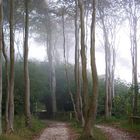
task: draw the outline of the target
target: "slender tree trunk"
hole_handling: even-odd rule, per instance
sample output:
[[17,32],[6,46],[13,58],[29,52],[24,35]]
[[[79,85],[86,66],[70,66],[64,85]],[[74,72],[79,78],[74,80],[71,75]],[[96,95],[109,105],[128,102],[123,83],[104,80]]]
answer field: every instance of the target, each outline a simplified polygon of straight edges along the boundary
[[54,54],[54,48],[53,46],[52,50],[51,54],[52,52],[52,56],[51,59],[52,57],[51,67],[52,71],[51,74],[52,72],[51,77],[51,79],[52,83],[51,81],[52,86],[51,84],[52,90],[51,88],[52,93],[52,97],[53,107],[53,114],[54,118],[56,113],[57,112],[56,101],[56,80],[55,67]]
[[133,31],[134,29],[133,33],[134,31],[133,38],[133,43],[134,47],[133,45],[134,49],[133,47],[134,51],[133,53],[135,54],[133,54],[134,56],[134,63],[135,61],[133,68],[134,66],[134,102],[133,115],[137,115],[138,109],[138,86],[137,71],[137,18],[135,17],[133,17]]
[[30,104],[30,81],[29,74],[28,59],[28,42],[29,26],[29,13],[28,9],[29,5],[29,0],[25,0],[25,15],[26,13],[25,18],[25,31],[24,46],[24,91],[25,89],[24,94],[24,101],[25,117],[25,125],[30,128],[31,128],[31,119]]
[[56,94],[56,79],[55,68],[55,64],[54,51],[54,47],[52,43],[53,39],[52,38],[52,28],[50,16],[48,12],[48,9],[47,12],[47,18],[46,16],[47,21],[46,26],[47,24],[46,28],[47,26],[47,38],[48,36],[47,43],[47,51],[49,66],[49,72],[50,88],[52,100],[52,109],[53,117],[55,117],[57,111]]
[[2,37],[3,23],[3,4],[2,6],[3,1],[1,0],[0,3],[0,136],[2,133],[2,48],[3,44],[2,46],[2,41],[3,35]]
[[8,119],[9,113],[9,106],[8,108],[9,102],[9,72],[8,67],[9,63],[6,50],[5,46],[4,37],[4,32],[3,35],[3,39],[2,37],[3,41],[3,55],[5,60],[5,64],[6,78],[6,88],[7,86],[6,91],[6,103],[5,118],[6,128],[5,129],[6,133],[8,133],[9,127],[9,117]]
[[116,55],[115,48],[113,48],[113,59],[112,70],[112,74],[111,72],[112,76],[112,98],[116,97],[115,96],[115,92],[114,83],[115,85],[114,81],[115,67]]
[[98,91],[98,81],[97,72],[95,58],[95,27],[96,19],[95,21],[96,17],[96,7],[95,9],[96,2],[97,1],[93,0],[93,11],[92,16],[91,33],[91,49],[90,47],[91,63],[92,76],[93,84],[93,89],[92,96],[90,102],[89,108],[87,114],[88,117],[87,118],[85,122],[84,132],[85,138],[94,138],[93,129],[93,124],[94,126],[96,116],[97,108]]
[[84,15],[84,5],[82,0],[78,0],[78,4],[80,11],[80,20],[81,26],[80,24],[81,28],[81,52],[82,68],[82,77],[83,83],[82,87],[83,97],[83,112],[85,120],[86,120],[87,116],[88,106],[89,106],[88,95],[88,86],[87,71],[87,67],[86,52],[85,37],[85,30]]
[[63,46],[64,54],[63,52],[64,57],[64,61],[65,69],[66,77],[68,92],[69,94],[71,99],[74,111],[76,119],[77,120],[78,120],[78,116],[75,103],[74,100],[73,94],[72,94],[70,86],[70,82],[69,79],[67,66],[68,62],[66,61],[69,59],[66,59],[66,43],[65,30],[65,26],[64,15],[64,11],[62,11],[62,22],[63,30],[62,28],[63,32]]
[[111,78],[112,80],[111,73],[111,55],[109,43],[108,39],[108,35],[105,24],[104,19],[104,9],[100,9],[99,7],[99,12],[103,28],[104,39],[105,51],[105,67],[106,65],[105,70],[105,117],[106,119],[111,116],[112,104],[112,92],[111,94],[112,88],[112,83],[110,82],[112,82]]
[[80,86],[80,77],[79,64],[80,66],[79,61],[79,31],[78,16],[78,5],[77,0],[75,0],[76,7],[74,8],[76,8],[75,15],[75,77],[76,93],[76,109],[78,117],[78,121],[82,121],[82,115],[83,117],[82,113],[80,101],[81,96],[80,91],[81,93]]
[[136,2],[133,0],[134,1],[130,2],[129,9],[130,13],[129,11],[130,16],[129,14],[130,31],[130,34],[131,48],[132,65],[132,91],[133,95],[132,100],[133,115],[137,115],[138,109],[138,85],[137,70],[137,28],[138,18],[136,14],[137,9],[136,6]]
[[10,26],[10,73],[9,88],[9,126],[10,124],[9,129],[9,133],[13,132],[14,131],[13,127],[14,123],[13,125],[14,121],[14,65],[15,61],[14,54],[14,33],[13,29],[14,13],[14,0],[10,0],[10,22],[9,20]]

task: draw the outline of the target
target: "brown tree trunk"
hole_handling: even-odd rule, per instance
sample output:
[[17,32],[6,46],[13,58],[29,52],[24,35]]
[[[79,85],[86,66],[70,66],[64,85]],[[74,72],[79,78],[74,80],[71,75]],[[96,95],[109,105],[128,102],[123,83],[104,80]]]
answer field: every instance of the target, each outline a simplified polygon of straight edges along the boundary
[[14,54],[14,33],[13,29],[14,15],[14,0],[10,0],[10,21],[9,19],[10,27],[10,73],[9,88],[9,123],[10,127],[9,125],[9,131],[8,129],[9,133],[10,133],[14,131],[13,127],[14,123],[13,125],[14,121],[14,65],[15,61]]
[[2,37],[3,41],[3,55],[5,60],[5,64],[6,78],[6,103],[5,118],[6,128],[5,129],[6,133],[8,133],[9,127],[9,117],[8,119],[9,113],[9,106],[8,108],[9,102],[9,75],[8,66],[9,64],[6,50],[5,46],[4,37],[4,32],[3,34],[3,39]]
[[1,0],[0,3],[0,136],[2,133],[2,48],[3,44],[2,46],[2,42],[3,34],[2,36],[3,24],[3,3],[2,5],[3,1]]
[[76,4],[75,9],[76,9],[75,14],[75,78],[76,94],[76,109],[78,118],[78,122],[79,121],[83,122],[81,123],[84,124],[83,119],[84,121],[83,116],[82,108],[81,104],[82,106],[81,101],[82,101],[81,98],[80,82],[80,71],[79,56],[79,27],[78,16],[79,18],[78,13],[78,5],[77,0],[75,0],[75,6]]
[[90,138],[94,138],[93,128],[93,124],[94,126],[96,116],[97,108],[98,91],[98,81],[97,72],[95,58],[95,27],[96,19],[95,21],[96,17],[96,7],[95,9],[96,2],[97,1],[93,0],[93,11],[92,16],[91,33],[91,49],[90,47],[91,63],[92,76],[93,84],[93,90],[92,95],[90,101],[89,108],[87,113],[87,117],[85,121],[84,132],[84,134],[83,134],[86,139]]
[[25,113],[24,111],[25,115],[25,125],[30,128],[31,128],[31,119],[30,104],[30,83],[28,63],[28,42],[29,26],[29,13],[28,9],[29,5],[29,0],[25,0],[25,15],[26,13],[25,18],[25,31],[24,46],[24,91],[25,89],[24,94],[24,105]]
[[86,121],[87,116],[88,106],[89,106],[88,95],[88,86],[87,71],[87,67],[86,52],[85,37],[85,30],[84,15],[84,5],[82,0],[78,0],[78,4],[80,11],[80,20],[81,26],[80,24],[81,28],[81,52],[82,68],[82,77],[83,83],[82,87],[83,97],[83,110],[84,118]]

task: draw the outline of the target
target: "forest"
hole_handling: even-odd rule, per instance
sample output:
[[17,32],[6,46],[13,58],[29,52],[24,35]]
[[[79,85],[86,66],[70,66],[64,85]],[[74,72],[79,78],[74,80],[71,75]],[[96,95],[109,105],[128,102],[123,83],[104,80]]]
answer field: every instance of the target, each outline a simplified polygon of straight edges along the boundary
[[139,53],[140,51],[139,42],[140,32],[139,28],[140,24],[140,0],[0,0],[0,140],[140,140],[140,61]]

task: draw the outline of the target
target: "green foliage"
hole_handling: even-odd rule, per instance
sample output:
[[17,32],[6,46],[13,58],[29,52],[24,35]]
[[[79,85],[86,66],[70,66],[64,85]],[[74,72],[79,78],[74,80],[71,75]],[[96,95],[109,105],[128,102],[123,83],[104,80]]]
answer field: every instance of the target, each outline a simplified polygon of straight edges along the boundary
[[33,139],[33,137],[37,134],[44,128],[45,128],[45,124],[36,118],[33,117],[32,120],[32,128],[30,129],[26,127],[25,128],[25,123],[24,119],[25,121],[24,117],[20,116],[16,116],[15,118],[15,122],[14,123],[15,129],[14,134],[9,135],[3,134],[4,135],[0,136],[0,140],[29,140]]
[[140,130],[140,124],[130,124],[132,123],[127,120],[122,120],[124,121],[120,121],[120,127],[129,131],[139,134]]
[[104,133],[99,129],[95,127],[93,127],[93,129],[94,139],[92,138],[87,138],[86,136],[86,138],[82,136],[83,129],[81,125],[82,124],[77,123],[76,121],[72,121],[71,124],[72,128],[80,135],[80,138],[78,140],[107,140],[107,139]]

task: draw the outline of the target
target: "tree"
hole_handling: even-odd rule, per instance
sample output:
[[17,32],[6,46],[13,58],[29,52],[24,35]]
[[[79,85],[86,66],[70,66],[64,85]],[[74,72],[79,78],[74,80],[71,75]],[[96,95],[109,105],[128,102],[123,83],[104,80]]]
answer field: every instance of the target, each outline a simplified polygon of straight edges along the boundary
[[86,51],[85,36],[85,30],[84,15],[84,5],[83,0],[78,0],[78,4],[80,11],[80,22],[81,26],[80,24],[81,30],[81,53],[82,69],[82,78],[83,82],[82,86],[83,96],[83,112],[84,118],[86,121],[87,116],[88,104],[89,103],[88,100],[88,86],[87,71],[87,64],[86,55]]
[[25,18],[25,30],[24,45],[24,91],[25,89],[24,94],[25,98],[24,100],[25,116],[25,123],[27,127],[31,128],[31,119],[30,104],[30,80],[28,66],[28,42],[29,26],[29,9],[28,11],[29,5],[29,0],[25,0],[25,15],[26,13]]
[[116,3],[115,2],[103,1],[100,0],[98,3],[99,22],[100,22],[102,30],[103,30],[104,47],[105,51],[105,88],[105,116],[106,118],[111,117],[112,113],[112,99],[113,99],[115,95],[114,90],[114,76],[115,70],[116,52],[115,43],[117,28],[120,23],[120,20],[118,16],[118,8]]
[[6,106],[5,109],[6,107],[5,112],[5,117],[6,129],[5,130],[7,134],[9,127],[9,72],[8,68],[9,66],[9,62],[6,50],[4,38],[4,32],[3,34],[3,39],[2,37],[3,45],[3,49],[2,47],[3,53],[3,54],[5,61],[5,67],[6,75],[5,73],[6,79]]
[[14,21],[14,0],[11,0],[10,3],[10,17],[9,21],[10,25],[9,24],[10,28],[10,72],[9,87],[9,108],[8,106],[9,110],[9,127],[8,132],[10,133],[14,131],[13,124],[14,126],[13,122],[14,124],[14,33],[13,29]]
[[0,3],[0,136],[2,133],[2,49],[3,45],[2,41],[3,35],[2,36],[3,24],[3,3],[2,5],[3,1],[1,0]]
[[81,50],[82,68],[83,86],[83,92],[84,110],[84,115],[85,121],[84,130],[82,136],[82,138],[91,139],[94,137],[93,130],[93,125],[95,120],[96,114],[97,105],[98,91],[98,82],[96,66],[95,59],[95,31],[96,7],[96,2],[95,0],[91,1],[93,2],[92,5],[92,15],[91,32],[91,46],[90,50],[91,60],[92,78],[93,82],[93,89],[92,94],[93,95],[89,96],[88,89],[88,83],[86,67],[86,53],[85,48],[86,50],[85,39],[85,30],[84,13],[84,4],[82,0],[79,0],[78,2],[80,10],[80,14],[81,32]]
[[52,108],[53,116],[54,118],[57,111],[56,98],[56,83],[55,70],[54,51],[53,39],[52,36],[53,38],[52,31],[52,23],[49,11],[47,10],[46,9],[47,14],[46,21],[47,19],[46,28],[48,34],[47,35],[47,52],[49,64],[49,74],[50,84],[50,88],[52,99]]
[[131,49],[132,65],[132,76],[133,94],[134,94],[133,97],[133,115],[136,115],[138,110],[138,81],[137,74],[138,76],[137,69],[137,28],[138,18],[136,10],[137,12],[137,2],[133,1],[131,2],[129,2],[129,19],[130,33]]
[[62,25],[63,29],[62,27],[63,33],[63,48],[64,52],[63,56],[64,54],[64,59],[65,71],[67,84],[68,92],[70,96],[73,106],[73,107],[75,114],[76,120],[78,120],[78,116],[75,103],[74,100],[73,94],[72,94],[70,86],[70,82],[68,72],[68,65],[67,67],[68,63],[68,58],[66,56],[66,43],[65,28],[65,16],[64,15],[65,11],[65,7],[62,7]]
[[95,58],[95,32],[96,16],[96,0],[93,0],[92,7],[93,5],[92,9],[93,7],[92,15],[91,32],[91,47],[90,49],[91,63],[92,77],[93,89],[92,93],[91,98],[89,101],[89,105],[87,113],[87,118],[85,119],[84,134],[85,138],[92,138],[94,137],[93,130],[93,124],[94,126],[96,116],[97,108],[98,91],[98,81],[96,65]]
[[80,57],[79,38],[79,15],[78,4],[77,0],[75,0],[75,79],[76,95],[76,109],[78,117],[78,121],[82,121],[82,125],[84,125],[84,120],[82,108],[82,99],[81,95],[80,76],[80,63],[79,61]]

